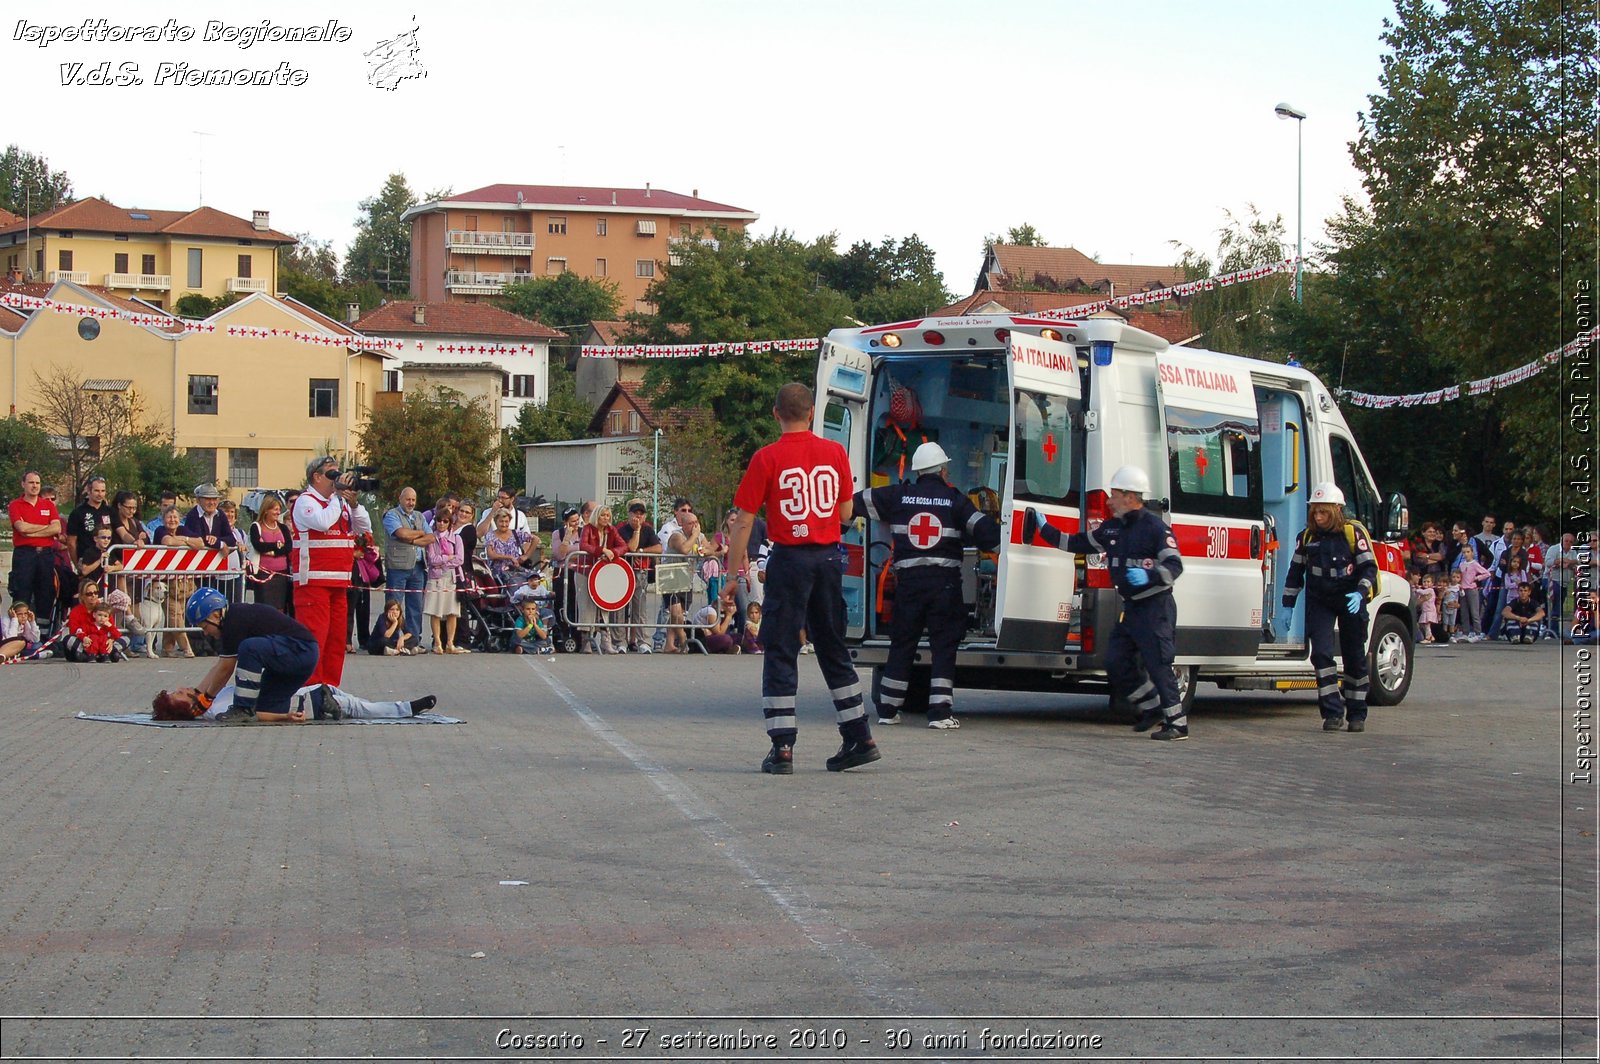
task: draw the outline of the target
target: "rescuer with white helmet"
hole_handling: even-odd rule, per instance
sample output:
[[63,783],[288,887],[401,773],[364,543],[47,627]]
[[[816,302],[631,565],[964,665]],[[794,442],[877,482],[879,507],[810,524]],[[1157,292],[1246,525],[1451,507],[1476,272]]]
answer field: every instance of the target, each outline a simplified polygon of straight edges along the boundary
[[[1369,684],[1367,643],[1368,617],[1366,605],[1376,593],[1378,569],[1369,533],[1357,522],[1343,516],[1344,493],[1334,482],[1315,484],[1309,495],[1308,526],[1298,539],[1285,582],[1282,606],[1292,609],[1303,587],[1307,593],[1305,629],[1315,674],[1324,730],[1337,731],[1347,725],[1350,732],[1364,732]],[[1344,667],[1342,674],[1335,668],[1334,655],[1336,648]]]
[[909,460],[914,480],[858,492],[853,501],[854,510],[887,530],[892,548],[889,563],[893,582],[890,652],[880,675],[876,698],[879,724],[900,724],[918,643],[925,629],[928,634],[931,661],[928,701],[928,728],[944,730],[960,727],[954,715],[953,696],[957,647],[967,627],[967,610],[962,591],[963,542],[971,540],[984,550],[996,550],[1002,537],[997,522],[977,509],[966,495],[948,484],[943,475],[950,458],[938,443],[923,442]]
[[1167,741],[1188,739],[1187,719],[1174,674],[1176,607],[1171,588],[1184,569],[1173,530],[1156,514],[1145,506],[1144,497],[1152,490],[1149,476],[1143,469],[1128,464],[1114,471],[1108,483],[1108,506],[1113,516],[1095,528],[1064,536],[1053,525],[1042,523],[1033,508],[1026,509],[1022,532],[1023,544],[1032,544],[1035,534],[1050,545],[1075,554],[1105,554],[1114,586],[1121,597],[1122,613],[1110,636],[1105,668],[1114,690],[1123,695],[1139,712],[1134,730],[1141,732],[1162,725],[1150,738]]

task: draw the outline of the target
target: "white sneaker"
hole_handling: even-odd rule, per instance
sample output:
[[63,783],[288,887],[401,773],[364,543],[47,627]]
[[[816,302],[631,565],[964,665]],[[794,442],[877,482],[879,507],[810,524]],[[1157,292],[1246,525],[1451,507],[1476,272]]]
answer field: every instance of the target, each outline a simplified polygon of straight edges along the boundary
[[810,655],[815,655],[814,645],[808,643],[800,649],[800,654]]
[[635,645],[633,648],[633,652],[637,654],[648,654],[652,653],[652,647],[648,644],[641,643]]
[[933,720],[929,720],[927,725],[928,729],[945,730],[959,729],[960,725],[959,721],[953,717]]
[[889,726],[898,725],[902,723],[902,715],[897,712],[891,716],[880,716],[877,721],[878,725]]

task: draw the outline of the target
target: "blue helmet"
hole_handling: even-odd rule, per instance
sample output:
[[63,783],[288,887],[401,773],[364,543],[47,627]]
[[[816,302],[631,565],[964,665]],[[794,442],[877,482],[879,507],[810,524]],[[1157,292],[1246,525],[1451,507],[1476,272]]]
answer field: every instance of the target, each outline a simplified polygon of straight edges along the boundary
[[210,587],[200,587],[187,600],[184,613],[186,627],[195,628],[212,613],[218,610],[226,610],[229,604],[227,598],[217,589]]

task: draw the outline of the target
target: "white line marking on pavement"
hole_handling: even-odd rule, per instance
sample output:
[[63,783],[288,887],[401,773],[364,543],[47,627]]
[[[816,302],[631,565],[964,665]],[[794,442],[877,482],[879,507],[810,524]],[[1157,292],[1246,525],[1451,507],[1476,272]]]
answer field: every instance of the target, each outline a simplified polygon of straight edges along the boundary
[[610,726],[606,721],[537,661],[527,662],[591,732],[622,755],[652,783],[680,813],[714,844],[714,851],[726,858],[777,906],[823,954],[838,963],[861,996],[880,1005],[882,1016],[936,1015],[940,1013],[903,982],[902,976],[798,887],[762,870],[731,829],[705,802],[671,772]]

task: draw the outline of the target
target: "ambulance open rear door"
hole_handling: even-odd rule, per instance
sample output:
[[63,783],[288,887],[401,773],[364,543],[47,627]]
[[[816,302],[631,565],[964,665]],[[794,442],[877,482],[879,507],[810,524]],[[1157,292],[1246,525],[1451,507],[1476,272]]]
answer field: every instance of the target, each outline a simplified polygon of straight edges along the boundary
[[1166,441],[1169,512],[1164,515],[1178,541],[1185,572],[1175,588],[1177,599],[1177,661],[1242,664],[1254,660],[1262,640],[1265,531],[1262,482],[1261,429],[1253,382],[1244,359],[1188,349],[1169,349],[1157,354],[1159,409]]
[[1012,331],[1009,340],[1008,376],[1010,393],[1009,443],[1000,512],[1009,516],[999,560],[997,577],[996,646],[1001,650],[1060,653],[1068,649],[1075,588],[1074,566],[1071,557],[1041,544],[1021,545],[1022,514],[1030,506],[1065,534],[1079,529],[1082,505],[1083,433],[1082,393],[1076,354],[1070,344]]
[[[872,379],[871,356],[857,348],[825,339],[819,358],[815,432],[840,444],[846,449],[853,472],[867,467],[867,407]],[[862,638],[866,631],[869,578],[866,568],[866,553],[858,521],[841,533],[848,560],[841,588],[845,606],[846,637],[853,640]],[[852,494],[865,486],[859,474],[847,491]]]

